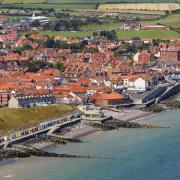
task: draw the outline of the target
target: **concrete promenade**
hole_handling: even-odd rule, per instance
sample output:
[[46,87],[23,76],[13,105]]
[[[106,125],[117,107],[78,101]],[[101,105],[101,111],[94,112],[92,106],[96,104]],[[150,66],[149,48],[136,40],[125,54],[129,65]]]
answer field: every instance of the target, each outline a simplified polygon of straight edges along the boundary
[[[55,130],[63,128],[69,126],[73,125],[80,122],[81,120],[81,118],[77,118],[73,119],[63,122],[60,123],[46,128],[41,130],[36,131],[36,132],[25,135],[11,140],[4,142],[0,144],[0,148],[6,147],[11,144],[21,143],[25,141],[40,135],[48,133],[49,131],[54,132]],[[25,128],[24,130],[26,130]]]

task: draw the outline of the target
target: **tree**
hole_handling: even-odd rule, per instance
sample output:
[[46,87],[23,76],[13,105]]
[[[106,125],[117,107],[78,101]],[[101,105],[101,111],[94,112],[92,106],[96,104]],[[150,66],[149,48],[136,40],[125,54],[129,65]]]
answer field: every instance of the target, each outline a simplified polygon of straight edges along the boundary
[[85,48],[85,53],[90,53],[96,52],[100,51],[96,48],[87,48],[86,50]]
[[50,48],[54,48],[55,47],[55,43],[56,43],[52,38],[48,38],[46,42],[44,44],[45,47]]
[[98,34],[97,32],[93,32],[93,36],[95,37],[99,35]]
[[32,50],[33,49],[31,45],[27,44],[25,44],[22,48],[22,50]]
[[63,64],[59,62],[58,61],[55,65],[56,68],[60,71],[64,71],[65,68]]
[[48,63],[47,66],[49,68],[54,68],[54,64],[52,63]]
[[32,27],[39,27],[40,25],[40,24],[39,20],[34,20],[31,24]]
[[61,30],[60,27],[60,23],[61,22],[57,21],[54,26],[54,30],[56,31],[60,31]]
[[36,72],[41,69],[44,69],[46,67],[46,63],[43,61],[35,61],[31,62],[23,62],[22,65],[23,67],[27,67],[30,72]]

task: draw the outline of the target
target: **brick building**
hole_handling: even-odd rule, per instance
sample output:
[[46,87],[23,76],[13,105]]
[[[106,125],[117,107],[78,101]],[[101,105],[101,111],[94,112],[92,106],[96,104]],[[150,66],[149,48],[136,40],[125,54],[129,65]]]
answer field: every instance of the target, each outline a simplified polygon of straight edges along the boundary
[[138,54],[138,59],[136,63],[139,64],[149,64],[151,60],[151,54],[146,51],[144,51]]
[[162,61],[166,63],[178,63],[176,62],[180,61],[180,47],[176,46],[172,46],[166,45],[167,46],[162,46],[160,49],[160,61]]
[[8,104],[8,102],[10,98],[10,93],[4,92],[0,92],[0,106],[7,106]]

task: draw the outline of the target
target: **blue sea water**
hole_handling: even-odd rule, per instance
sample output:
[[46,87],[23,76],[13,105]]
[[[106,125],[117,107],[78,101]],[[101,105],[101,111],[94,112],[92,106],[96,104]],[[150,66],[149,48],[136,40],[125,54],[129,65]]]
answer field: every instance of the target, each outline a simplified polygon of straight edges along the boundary
[[58,152],[81,155],[89,155],[95,157],[88,159],[72,159],[50,158],[40,158],[34,157],[29,159],[19,160],[14,160],[6,164],[0,166],[0,180],[8,179],[19,180],[180,180],[180,110],[174,110],[157,114],[145,119],[139,121],[143,123],[155,124],[173,127],[168,129],[124,129],[108,132],[98,132],[83,138],[83,143],[71,143],[67,145],[49,148],[50,151]]

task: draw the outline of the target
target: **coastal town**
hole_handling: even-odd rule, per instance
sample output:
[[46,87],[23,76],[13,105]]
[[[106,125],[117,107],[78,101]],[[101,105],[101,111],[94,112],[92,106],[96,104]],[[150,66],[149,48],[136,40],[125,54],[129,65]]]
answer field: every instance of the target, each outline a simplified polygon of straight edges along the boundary
[[[17,129],[10,129],[6,132],[1,129],[0,147],[7,148],[13,144],[17,144],[33,138],[39,135],[46,134],[52,138],[68,141],[80,136],[83,134],[76,131],[74,136],[65,134],[65,136],[52,134],[59,129],[66,129],[70,126],[83,122],[83,128],[93,132],[94,128],[115,129],[121,127],[131,127],[162,128],[157,126],[141,126],[137,124],[125,124],[140,118],[152,114],[152,111],[157,112],[167,108],[167,102],[173,98],[179,108],[180,78],[180,39],[176,38],[160,39],[145,39],[135,36],[130,39],[118,38],[115,30],[107,30],[93,31],[91,35],[80,37],[68,37],[56,34],[52,36],[44,35],[43,33],[52,20],[45,16],[39,16],[32,12],[32,16],[14,21],[10,20],[7,16],[0,16],[0,25],[1,23],[0,38],[0,105],[2,109],[32,109],[30,108],[64,105],[73,106],[73,110],[70,114],[63,117],[56,117],[31,125],[27,124],[29,127],[20,127]],[[128,21],[123,23],[120,28],[124,31],[136,30],[137,31],[144,30],[148,31],[155,30],[165,30],[169,28],[163,25],[142,25],[141,23],[133,21]],[[116,126],[105,125],[100,125],[113,119],[117,120]],[[74,33],[78,33],[77,29]]]

